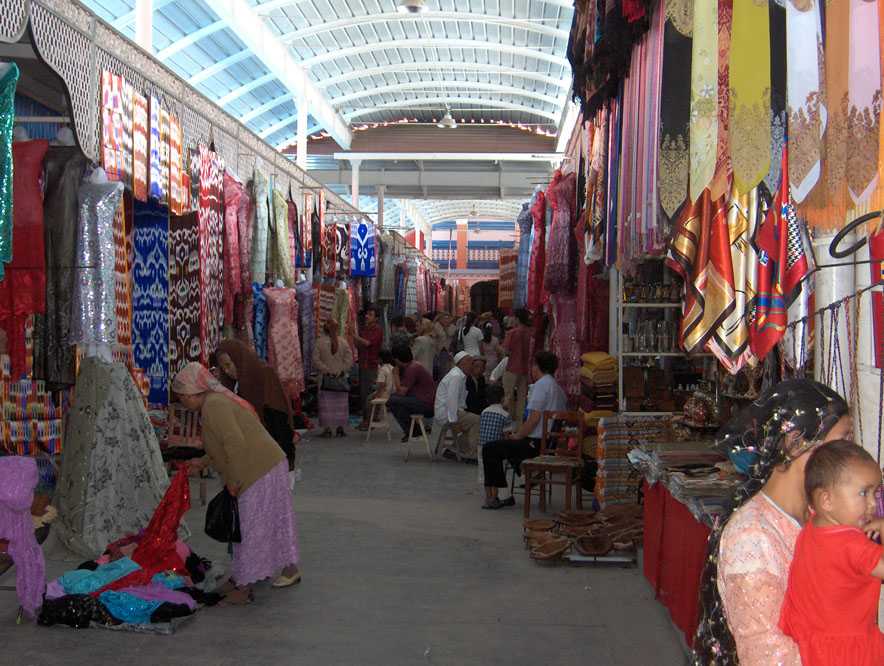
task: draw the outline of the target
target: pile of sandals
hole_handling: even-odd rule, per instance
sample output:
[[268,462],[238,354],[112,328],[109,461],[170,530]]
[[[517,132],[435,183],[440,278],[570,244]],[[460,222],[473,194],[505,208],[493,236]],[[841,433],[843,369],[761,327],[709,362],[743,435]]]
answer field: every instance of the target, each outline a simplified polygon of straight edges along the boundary
[[558,513],[551,519],[528,519],[523,522],[523,537],[531,558],[540,561],[557,560],[573,549],[582,556],[603,556],[613,552],[633,552],[641,542],[643,533],[642,507],[638,505],[613,505],[599,512],[575,511]]

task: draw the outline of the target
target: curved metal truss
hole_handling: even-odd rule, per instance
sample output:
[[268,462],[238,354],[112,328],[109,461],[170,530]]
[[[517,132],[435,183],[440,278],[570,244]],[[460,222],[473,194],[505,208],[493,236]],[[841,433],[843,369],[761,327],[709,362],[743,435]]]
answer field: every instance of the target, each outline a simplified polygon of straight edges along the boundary
[[[522,123],[541,119],[559,122],[566,101],[570,67],[565,56],[574,0],[521,0],[517,3],[487,3],[482,0],[427,0],[428,11],[417,15],[397,12],[398,0],[323,0],[321,15],[312,0],[216,0],[198,3],[191,0],[153,0],[153,11],[164,19],[152,22],[157,43],[162,44],[156,55],[190,83],[267,138],[294,124],[294,119],[279,117],[286,102],[306,104],[311,117],[339,140],[349,143],[348,121],[358,118],[371,122],[395,121],[404,115],[399,110],[418,114],[421,121],[428,122],[448,105],[471,104],[479,108],[452,110],[468,119]],[[106,0],[82,0],[102,13],[116,29],[130,33],[136,16],[129,3],[113,3],[119,13],[114,16]]]
[[414,205],[420,209],[425,219],[430,225],[440,222],[461,219],[474,219],[489,218],[515,221],[516,217],[521,210],[521,200],[482,200],[415,200]]

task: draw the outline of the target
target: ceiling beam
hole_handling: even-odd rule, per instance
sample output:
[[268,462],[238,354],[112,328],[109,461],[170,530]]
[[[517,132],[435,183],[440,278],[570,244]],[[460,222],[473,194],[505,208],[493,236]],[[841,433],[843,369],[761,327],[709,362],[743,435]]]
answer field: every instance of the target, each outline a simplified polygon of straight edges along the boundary
[[540,162],[551,162],[560,161],[563,157],[564,153],[484,153],[462,152],[440,153],[400,152],[337,152],[332,156],[337,160],[358,160],[367,161],[371,160],[430,161],[487,161]]
[[545,84],[563,89],[569,88],[571,84],[570,78],[560,79],[544,74],[511,67],[478,63],[469,63],[449,61],[434,61],[422,63],[418,66],[396,67],[394,71],[387,65],[365,69],[358,69],[318,81],[317,85],[321,88],[326,88],[346,82],[379,75],[390,74],[394,75],[412,73],[448,72],[450,70],[456,73],[467,72],[485,73],[524,78],[538,81]]
[[221,21],[216,21],[182,37],[174,41],[170,45],[156,53],[156,58],[161,62],[204,38],[222,30],[228,26],[222,19]]
[[319,64],[380,50],[387,51],[394,49],[441,49],[483,49],[495,52],[500,52],[547,62],[564,67],[570,67],[569,61],[565,57],[546,53],[531,47],[477,40],[457,39],[426,39],[414,38],[390,40],[367,43],[340,49],[334,49],[301,61],[302,67],[309,69]]
[[262,76],[234,89],[219,99],[217,103],[222,108],[242,96],[255,89],[276,79],[275,74],[269,73]]
[[[270,0],[254,6],[254,10],[261,15],[265,15],[277,9],[297,6],[307,0]],[[558,7],[564,9],[573,9],[573,0],[536,0],[538,3],[542,3],[554,7]]]
[[278,39],[260,16],[254,12],[246,0],[213,0],[210,4],[212,11],[227,24],[249,51],[262,63],[269,72],[274,73],[293,98],[304,99],[311,116],[343,147],[349,147],[352,141],[352,134],[346,121],[338,114],[325,95],[310,79],[303,65],[295,61],[289,48]]
[[226,57],[214,64],[191,76],[188,80],[189,84],[195,86],[227,69],[232,66],[249,58],[254,54],[248,49],[234,53]]
[[297,114],[281,119],[273,124],[262,130],[258,134],[262,139],[266,139],[276,132],[288,126],[297,124]]
[[470,81],[452,80],[443,81],[417,81],[405,83],[401,83],[364,90],[330,99],[332,105],[338,108],[353,101],[367,97],[378,95],[408,91],[422,91],[426,88],[449,87],[454,90],[462,89],[477,92],[487,92],[529,98],[559,108],[564,101],[564,97],[558,98],[552,97],[539,93],[509,86]]
[[282,41],[289,43],[328,32],[363,25],[391,22],[418,21],[467,21],[495,25],[532,32],[553,38],[567,40],[570,31],[543,24],[535,20],[529,20],[490,15],[477,12],[445,11],[433,11],[419,14],[408,14],[393,12],[346,17],[338,20],[320,23],[279,35]]
[[265,113],[289,101],[294,102],[291,93],[286,93],[286,94],[276,97],[245,113],[239,117],[239,121],[244,124],[245,124],[259,117]]

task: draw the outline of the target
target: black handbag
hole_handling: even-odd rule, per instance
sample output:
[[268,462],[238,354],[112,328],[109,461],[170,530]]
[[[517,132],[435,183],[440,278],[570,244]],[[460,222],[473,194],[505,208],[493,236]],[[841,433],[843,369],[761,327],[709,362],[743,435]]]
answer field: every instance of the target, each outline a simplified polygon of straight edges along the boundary
[[328,374],[322,376],[321,390],[335,392],[349,392],[350,388],[348,378],[344,375],[326,375]]
[[241,535],[238,506],[238,501],[225,487],[211,500],[207,507],[205,523],[205,531],[208,536],[223,543],[241,543]]

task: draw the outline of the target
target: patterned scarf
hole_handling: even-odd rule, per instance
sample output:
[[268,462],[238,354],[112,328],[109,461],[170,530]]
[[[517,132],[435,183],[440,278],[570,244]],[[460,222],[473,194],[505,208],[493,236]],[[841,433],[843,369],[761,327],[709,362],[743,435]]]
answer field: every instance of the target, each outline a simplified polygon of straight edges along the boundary
[[209,392],[218,393],[252,413],[256,414],[254,407],[246,400],[238,396],[227,388],[217,379],[212,374],[206,367],[196,362],[191,362],[176,374],[172,383],[172,390],[176,393],[182,395],[196,395]]
[[767,175],[770,165],[770,72],[769,14],[767,2],[745,0],[734,4],[731,40],[730,69],[730,150],[736,190],[740,194],[749,192]]
[[224,220],[222,215],[223,199],[223,178],[224,166],[215,153],[200,145],[200,174],[198,218],[199,222],[200,250],[200,321],[201,359],[202,363],[208,363],[209,354],[214,351],[220,341],[224,318],[224,283],[222,258],[223,252]]

